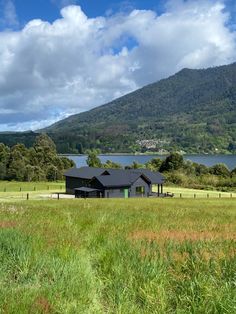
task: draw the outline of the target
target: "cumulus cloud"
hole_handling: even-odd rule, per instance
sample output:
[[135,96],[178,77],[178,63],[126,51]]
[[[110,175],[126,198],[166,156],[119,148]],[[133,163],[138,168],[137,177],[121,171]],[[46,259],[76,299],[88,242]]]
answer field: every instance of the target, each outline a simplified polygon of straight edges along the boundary
[[134,10],[129,13],[120,13],[106,17],[88,18],[79,6],[73,5],[65,7],[61,10],[61,18],[51,24],[41,20],[32,20],[20,31],[0,32],[0,125],[2,129],[25,129],[42,127],[69,115],[83,111],[102,104],[152,82],[168,76],[185,67],[198,68],[226,64],[235,61],[235,34],[226,26],[230,17],[222,2],[209,1],[179,0],[173,0],[168,3],[164,14],[158,16],[155,12],[148,10]]

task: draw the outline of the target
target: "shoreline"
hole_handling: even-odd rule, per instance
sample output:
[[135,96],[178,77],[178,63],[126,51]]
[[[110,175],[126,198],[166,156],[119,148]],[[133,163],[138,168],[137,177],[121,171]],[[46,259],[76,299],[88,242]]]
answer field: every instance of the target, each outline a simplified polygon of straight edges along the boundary
[[[107,153],[101,154],[103,153],[97,155],[100,156],[150,156],[165,157],[169,155],[171,153],[166,154],[150,153],[146,154],[148,153]],[[228,154],[221,153],[217,154],[201,153],[187,153],[183,154],[180,155],[184,156],[207,156],[211,157],[220,156],[236,156],[236,154],[232,154],[226,153]],[[59,152],[58,156],[89,156],[86,154],[76,154],[68,153],[60,154]]]

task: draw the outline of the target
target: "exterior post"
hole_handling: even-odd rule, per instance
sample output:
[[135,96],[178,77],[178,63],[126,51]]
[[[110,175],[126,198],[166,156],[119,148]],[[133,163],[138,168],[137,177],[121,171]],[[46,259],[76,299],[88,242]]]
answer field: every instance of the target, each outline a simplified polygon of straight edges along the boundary
[[161,194],[163,194],[163,184],[161,184]]
[[159,198],[160,195],[160,185],[158,183],[158,193],[157,194]]

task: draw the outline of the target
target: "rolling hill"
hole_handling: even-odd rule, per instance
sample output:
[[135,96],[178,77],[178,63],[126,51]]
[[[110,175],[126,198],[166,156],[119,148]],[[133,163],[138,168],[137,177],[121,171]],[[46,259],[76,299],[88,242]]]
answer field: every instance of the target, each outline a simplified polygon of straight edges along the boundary
[[95,108],[89,111],[74,115],[60,121],[41,131],[46,132],[54,139],[60,152],[81,152],[89,148],[99,148],[104,152],[124,152],[169,150],[183,150],[189,153],[205,153],[236,152],[236,63],[230,65],[198,70],[184,69],[168,78],[147,86],[104,105]]

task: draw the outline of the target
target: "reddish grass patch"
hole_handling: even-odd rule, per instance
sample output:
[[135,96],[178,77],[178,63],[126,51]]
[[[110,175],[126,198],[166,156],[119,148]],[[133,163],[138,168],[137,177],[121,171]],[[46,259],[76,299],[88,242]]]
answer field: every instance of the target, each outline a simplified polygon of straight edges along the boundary
[[41,313],[45,314],[52,313],[53,311],[52,305],[49,302],[46,298],[42,297],[40,298],[39,298],[35,301],[34,308],[37,308]]
[[132,240],[137,240],[160,241],[174,241],[178,242],[191,241],[202,241],[225,240],[236,240],[236,232],[224,231],[194,231],[166,230],[162,230],[158,232],[149,231],[145,231],[141,230],[142,231],[138,231],[132,232],[128,237]]
[[16,227],[17,223],[13,221],[0,221],[0,228],[4,228],[2,229],[7,228],[12,228]]

